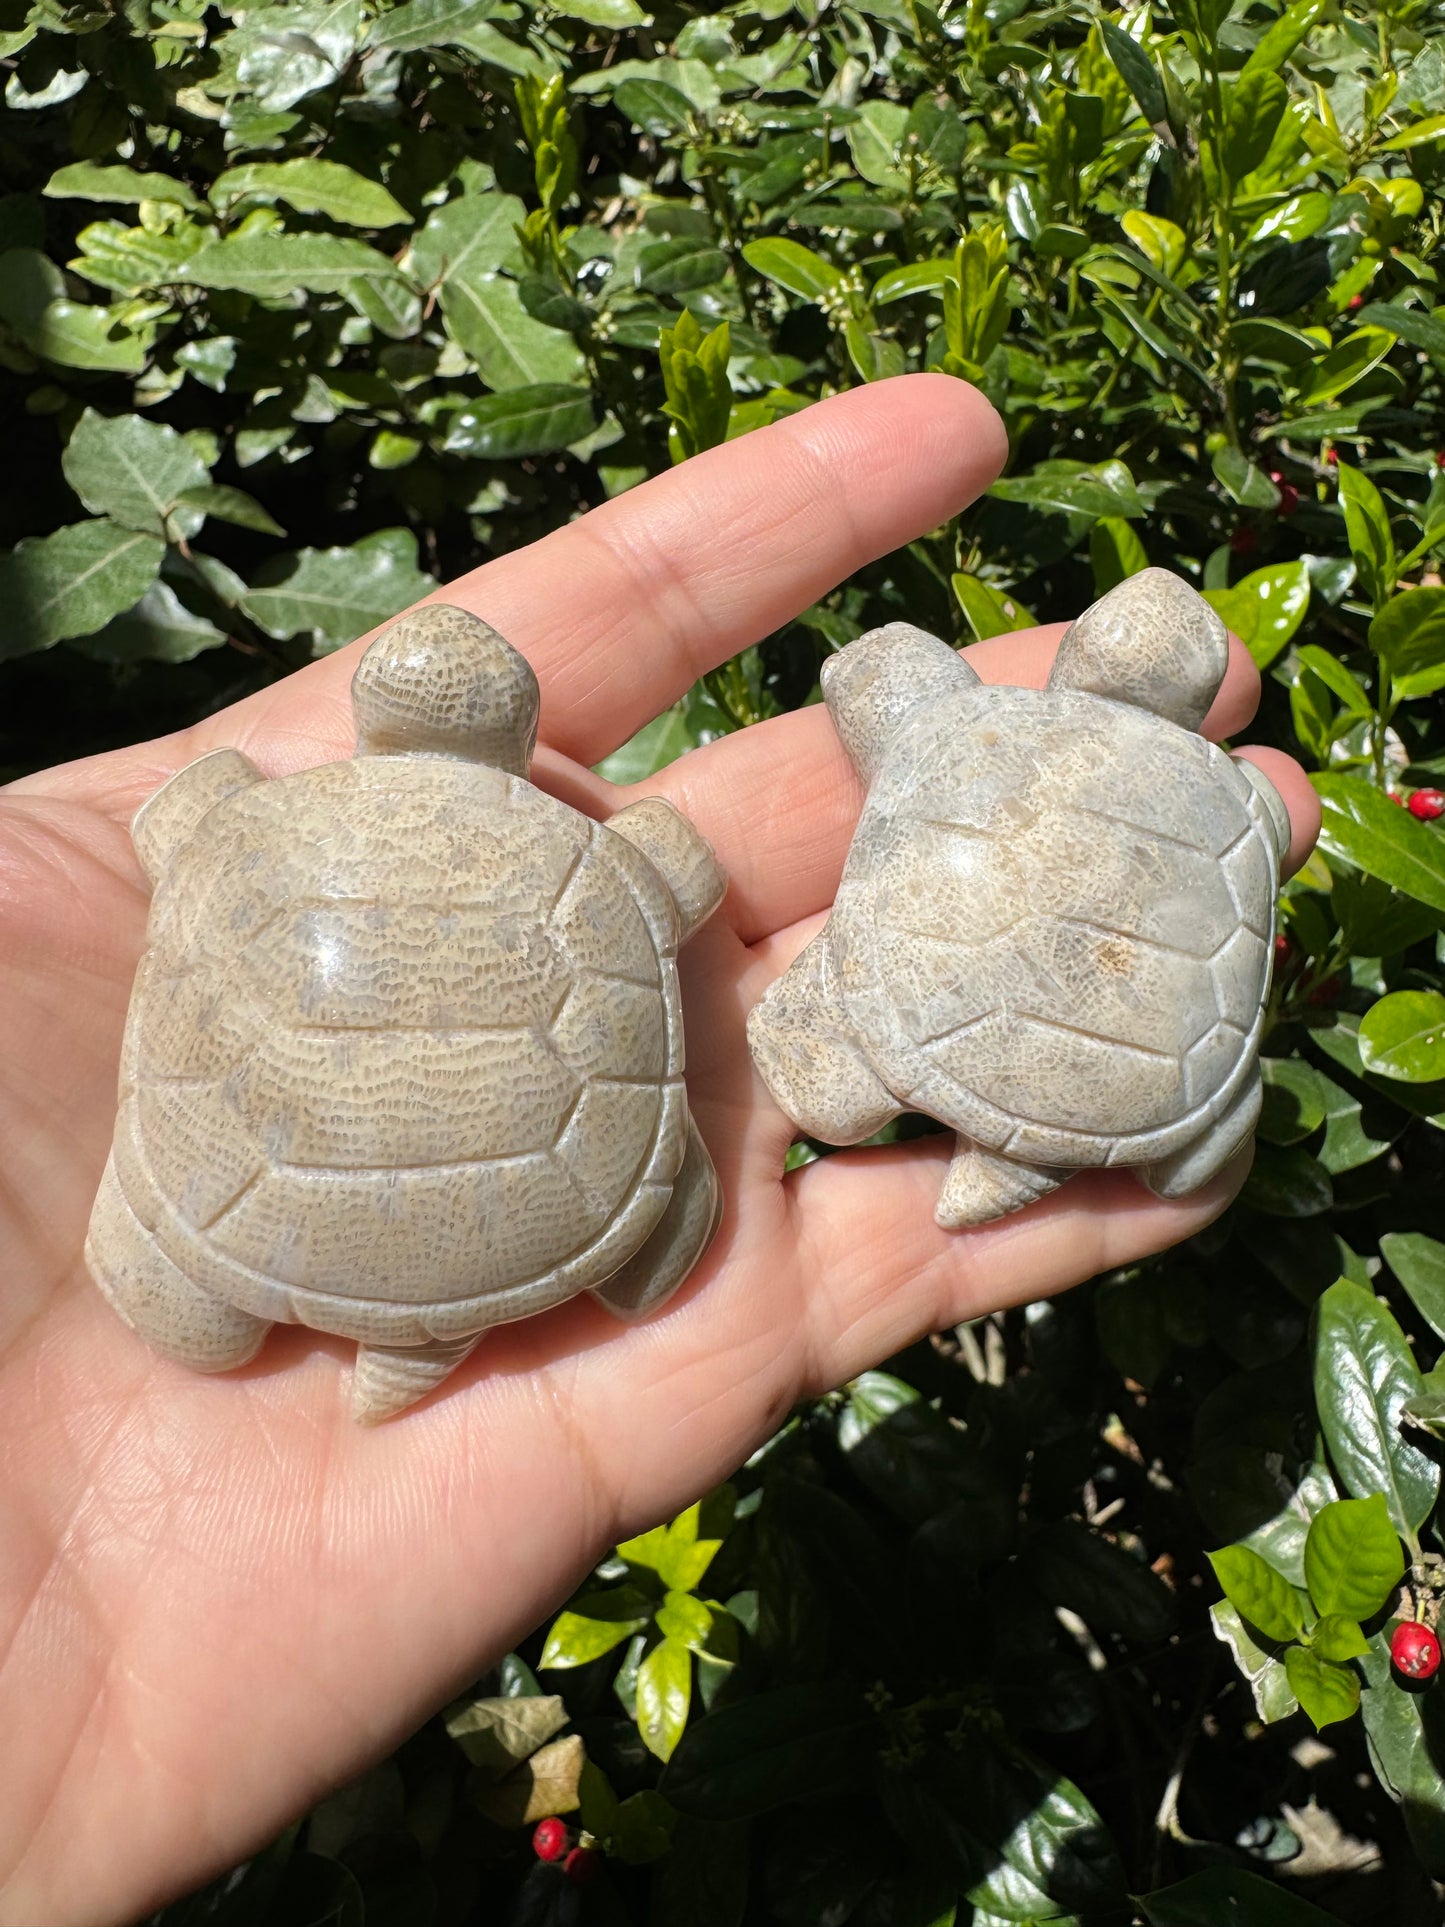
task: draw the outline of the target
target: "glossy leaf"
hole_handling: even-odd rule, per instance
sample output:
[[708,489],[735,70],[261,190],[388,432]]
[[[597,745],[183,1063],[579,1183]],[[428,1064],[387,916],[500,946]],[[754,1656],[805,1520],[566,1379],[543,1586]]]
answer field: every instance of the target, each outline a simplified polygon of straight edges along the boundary
[[1445,686],[1445,587],[1410,588],[1391,599],[1370,625],[1369,641],[1389,668],[1395,696],[1406,699],[1428,696]]
[[689,1647],[673,1637],[665,1637],[645,1655],[637,1672],[637,1726],[650,1753],[666,1763],[672,1756],[686,1727],[691,1699],[692,1656]]
[[347,226],[382,229],[410,221],[407,211],[384,186],[339,163],[320,159],[297,159],[284,162],[251,162],[227,170],[215,181],[211,195],[218,205],[248,197],[264,200],[278,200],[302,213],[318,213]]
[[105,417],[87,408],[73,430],[62,461],[66,479],[87,508],[125,527],[167,537],[177,533],[194,534],[202,521],[198,512],[176,514],[183,493],[209,485],[208,471],[190,443],[170,427],[135,415]]
[[358,240],[324,234],[289,234],[273,232],[236,234],[201,250],[185,267],[183,279],[213,290],[231,290],[262,298],[287,301],[302,289],[317,293],[345,292],[362,280],[391,278],[396,273],[389,258]]
[[165,548],[159,538],[101,519],[64,527],[45,537],[26,538],[0,560],[0,604],[6,615],[0,634],[0,660],[45,649],[64,638],[89,635],[135,604],[156,579]]
[[997,635],[1010,633],[1034,626],[1034,617],[1020,602],[977,577],[960,573],[952,576],[952,587],[975,640],[983,641]]
[[1359,1032],[1361,1058],[1366,1069],[1379,1075],[1412,1083],[1430,1083],[1445,1077],[1445,994],[1436,991],[1402,990],[1381,998],[1364,1014]]
[[1277,1883],[1234,1867],[1211,1867],[1171,1886],[1136,1898],[1150,1927],[1242,1927],[1339,1927],[1338,1916],[1325,1912]]
[[1238,1544],[1208,1555],[1216,1576],[1229,1601],[1248,1623],[1279,1643],[1297,1637],[1308,1617],[1309,1602],[1257,1553]]
[[1310,579],[1307,565],[1302,561],[1278,564],[1252,572],[1230,588],[1205,591],[1205,598],[1248,649],[1258,668],[1267,668],[1283,651],[1302,624],[1310,604]]
[[542,383],[512,388],[501,394],[482,397],[449,416],[444,445],[446,452],[500,460],[554,452],[584,438],[595,425],[591,389],[562,383]]
[[284,638],[310,631],[317,654],[334,650],[403,611],[435,586],[417,567],[415,539],[408,530],[390,530],[368,537],[348,548],[307,549],[262,565],[242,602],[243,611],[269,635]]
[[1400,1434],[1400,1413],[1405,1402],[1421,1391],[1420,1375],[1403,1334],[1387,1309],[1367,1289],[1342,1278],[1325,1293],[1318,1306],[1315,1345],[1315,1394],[1321,1422],[1334,1464],[1349,1492],[1361,1499],[1382,1492],[1394,1530],[1407,1541],[1429,1514],[1439,1489],[1440,1468]]
[[1268,1725],[1288,1717],[1298,1710],[1299,1703],[1288,1681],[1283,1662],[1276,1648],[1257,1643],[1238,1611],[1229,1601],[1222,1601],[1210,1607],[1210,1617],[1215,1636],[1228,1647],[1237,1667],[1249,1685],[1259,1718]]
[[1363,1656],[1368,1650],[1368,1643],[1357,1620],[1342,1614],[1330,1614],[1320,1619],[1312,1629],[1309,1642],[1313,1650],[1322,1658],[1342,1663]]
[[1263,1083],[1263,1107],[1257,1129],[1259,1138],[1276,1145],[1295,1144],[1312,1135],[1324,1121],[1327,1113],[1329,1088],[1326,1081],[1314,1067],[1298,1058],[1263,1058],[1260,1065]]
[[1396,552],[1387,512],[1378,488],[1363,472],[1341,461],[1338,465],[1339,499],[1353,556],[1363,585],[1378,604],[1393,593],[1396,579]]
[[93,659],[115,663],[150,661],[177,663],[189,661],[201,653],[224,645],[228,639],[224,631],[185,606],[167,582],[155,580],[133,606],[117,615],[95,633],[71,639],[71,647]]
[[799,1799],[818,1799],[854,1786],[866,1769],[874,1738],[874,1719],[857,1695],[839,1684],[795,1684],[756,1694],[692,1724],[675,1751],[659,1784],[664,1795],[681,1813],[719,1821],[747,1818]]
[[1388,1232],[1380,1237],[1381,1254],[1417,1309],[1439,1336],[1445,1339],[1445,1243],[1420,1233]]
[[52,174],[42,191],[48,198],[71,199],[127,204],[148,201],[168,203],[190,210],[200,205],[198,198],[184,182],[159,172],[136,170],[126,166],[108,166],[89,161],[79,161],[62,167]]
[[837,288],[842,280],[841,272],[815,252],[799,243],[782,238],[769,238],[748,243],[743,250],[744,258],[755,271],[787,290],[808,300],[815,300]]
[[1321,837],[1323,848],[1436,909],[1445,912],[1445,840],[1392,803],[1363,776],[1330,772],[1311,779],[1321,799],[1323,814]]
[[442,282],[441,303],[449,334],[474,362],[484,383],[494,390],[505,391],[545,386],[578,386],[586,370],[582,355],[571,335],[534,320],[523,308],[516,282],[496,272],[463,277],[452,275]]
[[1339,1501],[1322,1509],[1312,1521],[1305,1547],[1305,1574],[1311,1600],[1320,1616],[1343,1615],[1354,1621],[1370,1619],[1386,1605],[1404,1570],[1404,1556],[1383,1495],[1376,1494],[1366,1498]]
[[1290,1646],[1284,1657],[1285,1670],[1292,1690],[1317,1730],[1351,1717],[1358,1710],[1361,1689],[1359,1679],[1352,1667],[1322,1657],[1311,1649],[1301,1646]]
[[555,1620],[548,1634],[539,1663],[542,1670],[583,1666],[602,1656],[647,1626],[652,1616],[652,1603],[633,1587],[623,1586],[582,1596]]

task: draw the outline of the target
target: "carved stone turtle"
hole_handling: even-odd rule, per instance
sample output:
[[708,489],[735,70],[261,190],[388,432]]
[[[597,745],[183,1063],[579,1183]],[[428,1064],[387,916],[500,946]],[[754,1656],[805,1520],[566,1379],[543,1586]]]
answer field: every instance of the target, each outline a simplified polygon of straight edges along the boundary
[[132,836],[155,893],[124,1040],[116,1137],[92,1215],[86,1261],[109,1302],[158,1350],[202,1371],[226,1370],[252,1358],[273,1322],[292,1322],[359,1341],[353,1414],[370,1423],[419,1399],[466,1355],[482,1331],[590,1290],[617,1317],[637,1318],[663,1302],[706,1249],[721,1211],[716,1173],[688,1111],[675,952],[720,901],[726,881],[706,842],[664,801],[647,799],[600,826],[527,782],[540,702],[532,669],[496,632],[460,610],[431,604],[401,619],[365,652],[354,678],[356,757],[268,781],[234,749],[207,755],[172,778],[138,813]]
[[1158,1196],[1179,1197],[1209,1181],[1251,1133],[1261,1103],[1257,1053],[1272,956],[1275,896],[1289,818],[1272,784],[1197,734],[1227,667],[1227,632],[1216,614],[1177,576],[1152,568],[1127,579],[1085,613],[1064,636],[1046,690],[985,685],[948,644],[900,622],[853,642],[824,665],[825,703],[869,793],[826,926],[751,1013],[748,1036],[759,1069],[782,1110],[808,1134],[840,1145],[866,1139],[903,1110],[926,1112],[958,1133],[935,1216],[946,1228],[983,1224],[1044,1195],[1080,1167],[1133,1166]]

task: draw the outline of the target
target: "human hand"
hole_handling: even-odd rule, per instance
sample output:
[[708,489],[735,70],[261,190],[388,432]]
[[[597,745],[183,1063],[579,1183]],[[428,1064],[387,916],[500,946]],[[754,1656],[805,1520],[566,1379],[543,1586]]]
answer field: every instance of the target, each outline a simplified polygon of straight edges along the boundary
[[[588,769],[718,662],[779,626],[859,567],[935,527],[988,486],[1005,452],[997,419],[964,383],[929,374],[857,389],[694,461],[450,586],[440,597],[481,614],[531,658],[543,686],[542,740],[532,779],[598,817],[647,792],[669,796],[711,840],[733,881],[723,908],[683,953],[690,1100],[725,1187],[726,1219],[708,1255],[667,1309],[638,1327],[618,1326],[587,1297],[489,1335],[438,1395],[399,1421],[368,1432],[348,1418],[349,1343],[279,1327],[249,1368],[208,1379],[158,1357],[118,1320],[83,1273],[81,1242],[112,1129],[120,1035],[147,907],[127,823],[158,782],[203,751],[231,743],[273,775],[350,753],[352,646],[185,733],[25,779],[0,795],[4,1299],[0,1311],[0,1622],[6,1639],[0,1703],[12,1765],[0,1836],[0,1921],[19,1927],[128,1919],[248,1852],[326,1789],[377,1757],[542,1619],[616,1540],[675,1512],[731,1470],[806,1395],[837,1384],[931,1330],[1061,1289],[1191,1235],[1219,1213],[1242,1180],[1245,1159],[1201,1194],[1166,1204],[1121,1172],[1087,1172],[1016,1218],[966,1234],[942,1232],[932,1218],[950,1139],[838,1154],[782,1177],[790,1131],[751,1068],[745,1014],[818,927],[835,889],[861,796],[824,710],[790,713],[694,753],[632,792],[615,791]],[[970,650],[986,680],[1042,683],[1060,625]],[[1283,755],[1254,751],[1291,808],[1298,862],[1318,824],[1310,785]],[[1232,736],[1254,713],[1258,676],[1238,645],[1208,730]]]

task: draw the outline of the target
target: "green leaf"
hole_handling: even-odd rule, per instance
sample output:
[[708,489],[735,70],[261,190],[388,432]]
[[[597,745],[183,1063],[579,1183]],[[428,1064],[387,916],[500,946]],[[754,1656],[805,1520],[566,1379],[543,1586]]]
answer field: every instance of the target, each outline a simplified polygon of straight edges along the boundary
[[839,288],[843,279],[841,271],[812,250],[799,243],[782,238],[767,238],[747,243],[742,250],[745,259],[754,270],[790,292],[812,301]]
[[675,706],[647,725],[627,742],[596,765],[596,772],[620,787],[636,783],[671,763],[695,746],[694,737],[681,706]]
[[888,270],[875,281],[869,291],[869,299],[872,306],[877,307],[920,293],[939,291],[947,284],[954,266],[952,257],[939,257]]
[[114,663],[127,663],[145,660],[179,663],[188,661],[203,652],[226,644],[226,633],[186,607],[167,583],[156,580],[133,607],[116,616],[95,634],[71,639],[71,647],[85,656]]
[[1308,1602],[1288,1581],[1250,1548],[1235,1544],[1208,1555],[1216,1576],[1226,1596],[1247,1622],[1275,1641],[1283,1642],[1297,1637],[1308,1615]]
[[1345,392],[1381,362],[1394,346],[1393,337],[1383,329],[1365,328],[1347,336],[1325,355],[1302,372],[1304,378],[1297,404],[1303,408],[1318,408]]
[[1437,1879],[1445,1875],[1445,1783],[1441,1774],[1441,1710],[1437,1685],[1424,1695],[1403,1691],[1394,1676],[1389,1653],[1389,1626],[1374,1635],[1362,1664],[1367,1682],[1361,1708],[1375,1769],[1387,1791],[1400,1805],[1412,1845],[1427,1871]]
[[1395,1532],[1408,1541],[1430,1513],[1440,1486],[1440,1467],[1399,1434],[1400,1413],[1405,1402],[1422,1391],[1420,1375],[1403,1333],[1389,1312],[1367,1289],[1342,1278],[1323,1295],[1317,1309],[1314,1367],[1316,1404],[1333,1463],[1347,1489],[1359,1499],[1383,1492]]
[[279,163],[249,163],[224,171],[212,185],[212,199],[220,206],[244,197],[282,201],[301,213],[319,213],[348,226],[382,229],[411,221],[409,215],[384,186],[339,163],[313,159],[296,159]]
[[623,1586],[581,1596],[569,1609],[560,1614],[549,1631],[538,1666],[544,1670],[583,1666],[606,1654],[634,1634],[645,1629],[652,1617],[652,1604],[635,1587]]
[[953,590],[975,638],[979,641],[1033,627],[1035,618],[1019,601],[975,576],[959,573],[951,578]]
[[315,654],[329,653],[403,611],[436,586],[416,565],[416,540],[410,530],[392,529],[365,538],[352,546],[322,550],[308,549],[263,563],[241,604],[243,611],[268,634],[281,639],[310,631]]
[[1391,598],[1370,625],[1369,640],[1389,668],[1395,697],[1406,699],[1431,695],[1445,686],[1445,588],[1431,586],[1409,589]]
[[1382,997],[1364,1014],[1359,1031],[1361,1057],[1367,1071],[1411,1083],[1429,1083],[1445,1078],[1445,994],[1431,990],[1404,990]]
[[1358,1677],[1350,1667],[1324,1658],[1304,1646],[1292,1646],[1285,1652],[1284,1663],[1289,1683],[1304,1710],[1318,1730],[1353,1716],[1359,1707],[1361,1690]]
[[1168,108],[1163,84],[1152,58],[1140,42],[1105,14],[1099,22],[1105,48],[1147,122],[1156,127],[1168,122]]
[[1265,29],[1249,56],[1242,71],[1247,74],[1261,71],[1277,73],[1303,41],[1323,11],[1327,0],[1296,0],[1294,4],[1289,7]]
[[850,360],[862,380],[869,382],[892,378],[903,374],[906,369],[906,354],[901,344],[887,337],[870,331],[864,323],[852,316],[845,325],[845,340]]
[[1144,515],[1144,507],[1129,471],[1121,461],[1110,460],[1090,468],[1074,464],[1051,464],[1027,476],[1010,478],[994,483],[988,494],[1002,500],[1021,503],[1046,512],[1083,515],[1096,518],[1104,515],[1132,518]]
[[691,1700],[691,1652],[687,1646],[670,1637],[664,1637],[642,1660],[637,1673],[637,1726],[645,1745],[654,1756],[666,1763],[672,1756],[686,1728]]
[[1165,1637],[1174,1625],[1175,1607],[1171,1593],[1145,1565],[1076,1520],[1058,1520],[1036,1530],[1026,1543],[1019,1564],[1043,1598],[1077,1613],[1095,1632],[1113,1631],[1148,1642]]
[[706,1604],[689,1593],[670,1590],[654,1615],[660,1633],[692,1651],[702,1653],[707,1651],[714,1622],[713,1613]]
[[1351,550],[1364,589],[1377,605],[1394,593],[1397,571],[1395,546],[1383,500],[1373,482],[1359,470],[1340,460],[1337,466],[1339,497]]
[[1123,1897],[1123,1876],[1113,1844],[1097,1810],[1071,1781],[1014,1748],[980,1747],[955,1775],[945,1766],[939,1780],[952,1809],[967,1813],[967,1827],[986,1847],[981,1856],[989,1870],[969,1882],[967,1897],[975,1909],[974,1921],[995,1916],[1011,1922],[1058,1920],[1077,1914],[1108,1914]]
[[260,533],[283,537],[286,532],[251,495],[233,486],[208,483],[184,489],[176,498],[179,507],[195,509],[207,516]]
[[1251,172],[1265,159],[1289,99],[1288,88],[1277,72],[1260,68],[1246,68],[1230,89],[1227,101],[1223,149],[1219,160],[1231,179],[1238,181]]
[[1279,491],[1261,466],[1235,448],[1226,446],[1215,454],[1212,460],[1213,472],[1228,496],[1239,505],[1269,510],[1275,508],[1280,499]]
[[187,209],[198,208],[202,203],[186,184],[165,174],[138,171],[124,166],[103,166],[86,160],[63,166],[54,173],[41,191],[46,197],[127,204],[149,200],[169,203]]
[[1090,532],[1090,558],[1093,572],[1095,597],[1102,597],[1121,582],[1149,566],[1148,554],[1141,539],[1126,520],[1107,515],[1096,522]]
[[586,371],[583,355],[571,335],[534,320],[523,308],[516,282],[494,272],[447,278],[442,284],[441,305],[450,335],[473,360],[484,383],[493,390],[504,391],[548,385],[580,386]]
[[1423,1431],[1436,1440],[1445,1439],[1445,1393],[1437,1391],[1427,1391],[1407,1401],[1402,1410],[1402,1421],[1411,1428]]
[[500,1779],[543,1747],[568,1723],[568,1713],[561,1696],[528,1695],[476,1699],[448,1711],[446,1732],[459,1744],[469,1761],[491,1779]]
[[694,108],[687,96],[663,80],[655,78],[630,77],[617,86],[612,96],[614,105],[634,125],[655,138],[685,130],[693,120]]
[[1275,1145],[1292,1145],[1311,1135],[1325,1120],[1328,1104],[1328,1087],[1325,1080],[1314,1067],[1297,1058],[1284,1059],[1264,1058],[1260,1064],[1263,1081],[1263,1109],[1256,1129],[1258,1138]]
[[1394,804],[1368,780],[1355,774],[1328,772],[1311,777],[1322,803],[1321,845],[1327,853],[1338,856],[1435,909],[1445,911],[1445,840]]
[[700,1582],[716,1554],[732,1519],[733,1497],[731,1487],[724,1486],[688,1508],[672,1522],[618,1544],[617,1555],[646,1574],[652,1574],[663,1589],[683,1593],[692,1591]]
[[304,289],[315,293],[346,292],[364,280],[395,278],[396,271],[387,256],[359,241],[329,234],[238,233],[202,250],[184,267],[184,280],[209,289],[235,291],[262,298],[284,300]]
[[1305,1547],[1305,1576],[1312,1602],[1321,1617],[1343,1615],[1354,1621],[1369,1619],[1383,1608],[1404,1572],[1404,1556],[1383,1495],[1376,1493],[1368,1497],[1338,1501],[1322,1509],[1312,1521]]
[[744,1819],[800,1799],[819,1799],[854,1791],[865,1775],[877,1735],[875,1718],[853,1690],[836,1683],[807,1683],[760,1692],[703,1718],[688,1729],[663,1773],[659,1790],[681,1813],[718,1821]]
[[422,229],[413,238],[407,263],[412,277],[426,287],[434,287],[446,280],[477,283],[498,269],[520,274],[526,263],[516,231],[526,217],[524,204],[512,195],[468,191],[432,211]]
[[1380,1237],[1380,1250],[1387,1264],[1403,1286],[1416,1308],[1440,1337],[1445,1338],[1445,1244],[1425,1234],[1390,1232]]
[[1259,1716],[1267,1725],[1288,1717],[1298,1710],[1298,1702],[1288,1682],[1282,1659],[1255,1640],[1237,1609],[1226,1600],[1210,1607],[1211,1624],[1216,1637],[1228,1647],[1237,1667],[1250,1686]]
[[904,1382],[884,1372],[867,1372],[852,1382],[837,1424],[837,1440],[851,1470],[883,1505],[918,1526],[967,1492],[968,1454],[962,1433]]
[[102,518],[64,527],[46,536],[27,538],[0,559],[0,604],[6,615],[0,634],[0,660],[33,653],[66,638],[90,635],[137,602],[156,578],[166,548],[161,540]]
[[596,426],[590,389],[557,383],[541,383],[482,398],[453,414],[448,421],[444,444],[445,452],[501,460],[554,452],[582,439]]
[[1206,591],[1204,597],[1245,645],[1259,668],[1266,668],[1278,657],[1301,625],[1310,603],[1310,578],[1307,564],[1303,560],[1273,565],[1253,572],[1228,589]]
[[1274,1882],[1237,1868],[1215,1867],[1199,1872],[1172,1886],[1136,1898],[1150,1927],[1340,1927],[1339,1918],[1318,1908]]
[[[371,23],[367,45],[373,52],[402,53],[456,45],[484,59],[491,58],[503,36],[487,22],[498,12],[497,0],[408,0]],[[510,49],[525,60],[527,51],[506,42],[500,63],[513,71]]]
[[1341,1614],[1330,1614],[1320,1619],[1312,1630],[1310,1641],[1312,1648],[1324,1659],[1343,1662],[1362,1656],[1370,1649],[1358,1621]]
[[1241,1201],[1258,1211],[1273,1217],[1301,1219],[1316,1217],[1332,1208],[1333,1186],[1326,1168],[1299,1144],[1284,1146],[1262,1141],[1257,1144],[1255,1158],[1241,1194]]
[[132,415],[105,417],[87,408],[73,430],[61,461],[66,479],[87,508],[125,527],[165,537],[195,534],[203,518],[196,511],[176,513],[184,492],[209,486],[208,470],[188,441],[170,427]]
[[575,1811],[580,1803],[580,1778],[586,1762],[583,1741],[578,1735],[569,1735],[544,1745],[504,1777],[472,1787],[472,1798],[479,1809],[497,1825],[510,1828],[534,1825],[541,1818]]
[[637,285],[648,292],[680,294],[718,282],[727,274],[728,258],[708,237],[688,235],[654,242],[643,248],[638,256]]
[[1416,310],[1383,303],[1372,303],[1361,311],[1358,318],[1362,323],[1383,328],[1434,357],[1445,360],[1445,322]]

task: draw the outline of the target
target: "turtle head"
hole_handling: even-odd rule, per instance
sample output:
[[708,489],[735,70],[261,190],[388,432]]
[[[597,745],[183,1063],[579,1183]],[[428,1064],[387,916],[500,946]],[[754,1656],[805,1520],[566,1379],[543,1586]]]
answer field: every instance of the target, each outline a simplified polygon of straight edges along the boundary
[[385,631],[365,652],[352,680],[358,755],[441,755],[484,763],[511,774],[526,776],[536,738],[540,703],[537,680],[528,662],[486,623],[456,607],[429,603],[407,614]]
[[893,622],[860,637],[824,662],[820,678],[824,699],[846,750],[865,783],[871,780],[890,740],[912,719],[932,712],[939,700],[978,685],[979,678],[960,654],[945,642],[907,622]]
[[1228,663],[1228,634],[1222,619],[1186,582],[1166,569],[1151,567],[1127,578],[1082,614],[1061,639],[1048,687],[1076,689],[1130,703],[1193,731],[1198,729],[1217,694]]

